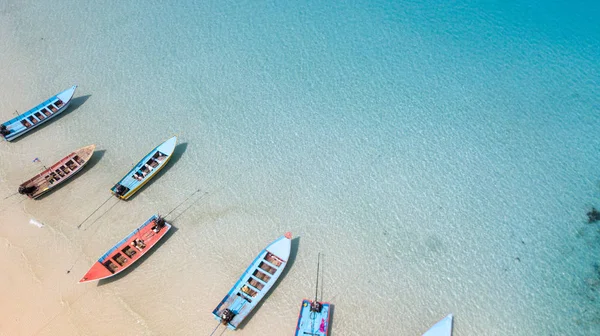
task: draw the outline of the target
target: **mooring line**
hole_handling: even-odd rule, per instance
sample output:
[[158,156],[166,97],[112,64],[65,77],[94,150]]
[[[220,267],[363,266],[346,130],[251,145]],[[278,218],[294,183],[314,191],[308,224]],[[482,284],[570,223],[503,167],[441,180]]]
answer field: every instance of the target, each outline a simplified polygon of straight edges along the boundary
[[77,226],[78,230],[82,225],[84,223],[104,205],[113,197],[112,195],[110,196],[87,217]]
[[164,216],[162,217],[166,217],[170,214],[180,206],[183,204],[193,196],[197,193],[200,192],[201,189],[198,189],[195,191],[189,196],[184,200],[181,202],[174,208],[170,211]]
[[90,227],[95,223],[107,213],[119,203],[119,201],[117,198],[117,202],[116,202],[109,208],[103,213],[99,216],[89,225],[84,229],[84,232],[88,228]]

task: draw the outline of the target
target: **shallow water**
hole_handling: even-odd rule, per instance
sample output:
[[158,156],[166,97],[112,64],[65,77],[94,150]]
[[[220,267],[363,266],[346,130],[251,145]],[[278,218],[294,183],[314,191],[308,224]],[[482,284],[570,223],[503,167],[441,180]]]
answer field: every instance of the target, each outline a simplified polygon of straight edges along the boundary
[[[0,178],[7,195],[42,167],[33,158],[49,165],[72,150],[94,142],[103,153],[92,167],[41,201],[13,202],[58,234],[47,239],[68,241],[86,256],[73,268],[73,285],[95,259],[155,212],[168,213],[198,189],[202,190],[170,214],[177,229],[151,256],[126,275],[85,292],[106,309],[73,304],[68,321],[47,319],[51,323],[69,323],[74,333],[92,334],[99,318],[124,327],[135,322],[137,334],[209,334],[216,325],[210,313],[261,248],[288,230],[298,237],[289,271],[238,335],[292,334],[302,298],[313,296],[317,253],[325,253],[323,299],[335,303],[332,335],[418,335],[451,311],[455,317],[455,335],[588,335],[600,332],[599,275],[594,265],[600,255],[598,225],[587,225],[585,213],[598,204],[600,43],[599,6],[592,2],[576,5],[560,2],[446,4],[440,1],[360,2],[349,5],[313,1],[291,4],[200,2],[184,1],[172,6],[158,2],[97,3],[28,1],[0,3],[0,83],[5,95],[0,101],[0,115],[4,120],[77,83],[75,106],[58,120],[14,142],[0,145]],[[100,218],[101,210],[77,231],[76,226],[109,196],[108,189],[151,149],[174,134],[179,136],[178,158],[130,201],[117,204]],[[45,260],[29,255],[30,267],[48,268]],[[60,262],[67,269],[77,257],[74,253]]]

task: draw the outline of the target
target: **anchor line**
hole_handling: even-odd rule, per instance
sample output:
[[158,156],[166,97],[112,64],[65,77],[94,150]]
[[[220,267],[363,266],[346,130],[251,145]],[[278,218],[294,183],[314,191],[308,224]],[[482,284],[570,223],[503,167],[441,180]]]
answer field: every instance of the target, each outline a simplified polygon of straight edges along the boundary
[[[205,197],[206,196],[210,194],[214,194],[226,188],[228,185],[227,183],[223,183],[220,187],[215,189],[212,191],[205,191],[199,198],[194,201],[173,219],[173,221],[178,218],[198,202],[204,199]],[[244,173],[240,173],[231,179],[233,180],[237,179],[237,178],[243,174]],[[200,189],[198,189],[194,194],[200,191]],[[191,198],[191,196],[187,198]]]
[[119,203],[119,199],[117,199],[117,202],[116,202],[109,208],[99,216],[89,225],[84,229],[84,231],[95,223],[107,213]]
[[210,334],[209,336],[213,336],[213,335],[217,330],[221,324],[220,320],[217,325],[214,329]]
[[178,208],[192,197],[197,193],[200,192],[201,189],[198,189],[195,191],[189,196],[184,200],[181,202],[165,215],[164,217],[166,217],[170,214],[175,210]]
[[[117,200],[109,209],[108,209],[93,222],[87,227],[83,230],[85,231],[101,218],[102,216],[112,209],[115,205],[119,203]],[[83,254],[84,253],[82,253],[78,255],[78,256],[71,266],[66,272],[68,275],[77,263]],[[92,237],[96,234],[97,230],[93,232],[88,239]],[[80,225],[84,223],[82,221],[82,223]]]
[[94,214],[104,205],[112,198],[112,195],[110,196],[88,216],[77,226],[78,229]]
[[5,200],[9,198],[18,194],[18,192],[16,192],[12,194],[3,198],[3,200]]
[[317,272],[316,281],[315,298],[315,302],[318,301],[318,295],[319,281],[319,277],[320,259],[320,253],[319,251],[318,256]]
[[188,210],[196,203],[205,198],[203,197],[209,194],[209,192],[205,192],[203,195],[194,202],[193,202],[188,206],[180,213],[174,218],[172,219],[175,220],[178,218]]

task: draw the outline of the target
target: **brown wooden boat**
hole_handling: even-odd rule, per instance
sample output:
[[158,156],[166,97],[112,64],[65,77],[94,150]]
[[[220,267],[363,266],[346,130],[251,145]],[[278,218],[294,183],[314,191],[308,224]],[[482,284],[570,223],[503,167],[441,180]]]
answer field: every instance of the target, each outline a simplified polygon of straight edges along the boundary
[[34,199],[46,193],[67,180],[81,170],[91,157],[95,149],[95,145],[90,145],[79,149],[71,153],[50,167],[19,186],[18,192]]

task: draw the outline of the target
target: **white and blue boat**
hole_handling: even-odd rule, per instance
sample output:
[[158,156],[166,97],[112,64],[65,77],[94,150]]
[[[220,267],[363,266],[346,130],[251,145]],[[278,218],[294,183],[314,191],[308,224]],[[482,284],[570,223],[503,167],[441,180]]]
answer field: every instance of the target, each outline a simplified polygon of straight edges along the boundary
[[113,187],[111,188],[111,192],[117,197],[121,199],[126,200],[130,197],[145,184],[163,168],[171,158],[175,148],[177,140],[177,136],[174,136],[155,148],[149,153]]
[[300,311],[296,328],[295,336],[325,336],[329,335],[330,303],[326,302],[312,301],[304,298]]
[[282,273],[287,263],[290,254],[292,234],[288,232],[269,245],[258,255],[215,309],[211,312],[221,324],[225,325],[230,329],[235,330],[258,304],[272,287]]
[[453,320],[453,316],[454,315],[450,314],[443,319],[438,322],[422,335],[423,336],[451,336],[452,334]]
[[74,86],[48,99],[42,103],[26,112],[4,123],[0,124],[0,134],[5,140],[10,141],[47,122],[61,113],[69,106],[77,86]]

